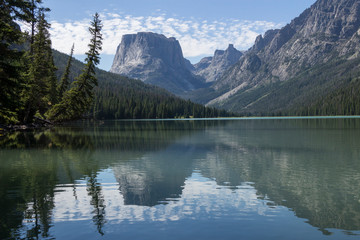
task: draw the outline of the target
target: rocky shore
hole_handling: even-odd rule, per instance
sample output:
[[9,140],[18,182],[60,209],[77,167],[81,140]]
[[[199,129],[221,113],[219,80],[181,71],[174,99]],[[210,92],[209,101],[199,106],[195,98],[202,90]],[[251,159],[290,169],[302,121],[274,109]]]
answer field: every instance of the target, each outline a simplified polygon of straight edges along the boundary
[[17,131],[24,131],[36,129],[45,128],[49,128],[55,125],[51,122],[50,121],[38,118],[35,118],[35,120],[33,123],[25,124],[16,124],[4,125],[0,124],[0,136],[1,136],[8,132]]

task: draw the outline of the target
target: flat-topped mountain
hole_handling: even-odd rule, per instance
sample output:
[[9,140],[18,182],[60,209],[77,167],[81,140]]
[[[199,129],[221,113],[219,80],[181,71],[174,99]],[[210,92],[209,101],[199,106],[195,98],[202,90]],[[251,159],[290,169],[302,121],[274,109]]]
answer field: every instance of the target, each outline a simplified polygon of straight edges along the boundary
[[239,61],[240,57],[244,54],[241,52],[234,48],[233,44],[229,44],[228,48],[225,50],[216,50],[213,57],[207,57],[200,60],[200,62],[194,65],[194,73],[204,78],[206,82],[213,82],[219,79],[224,72],[230,67]]
[[180,93],[196,89],[204,85],[201,78],[195,76],[189,69],[189,62],[185,60],[179,42],[173,37],[168,38],[163,35],[149,32],[141,32],[136,34],[131,34],[123,36],[120,44],[117,49],[113,64],[110,70],[110,72],[116,73],[130,77],[139,79],[147,83],[153,84],[164,88],[174,93],[180,94]]
[[[319,0],[281,29],[270,30],[256,38],[254,45],[248,51],[241,53],[230,44],[227,50],[217,50],[213,57],[204,58],[198,63],[193,65],[183,57],[180,45],[176,39],[153,33],[141,33],[124,36],[116,54],[111,71],[163,87],[178,95],[200,103],[236,112],[247,114],[308,114],[312,115],[325,114],[355,114],[359,110],[354,89],[360,89],[360,52],[360,0]],[[345,101],[344,92],[348,93]],[[325,102],[331,100],[331,105]]]

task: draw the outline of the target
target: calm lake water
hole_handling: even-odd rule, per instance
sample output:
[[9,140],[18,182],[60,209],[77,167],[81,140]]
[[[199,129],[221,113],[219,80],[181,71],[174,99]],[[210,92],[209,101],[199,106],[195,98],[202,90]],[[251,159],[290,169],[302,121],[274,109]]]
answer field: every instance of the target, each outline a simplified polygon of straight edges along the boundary
[[83,122],[42,131],[18,132],[0,138],[0,239],[197,239],[360,239],[360,119],[265,119],[173,121],[115,121],[100,123]]

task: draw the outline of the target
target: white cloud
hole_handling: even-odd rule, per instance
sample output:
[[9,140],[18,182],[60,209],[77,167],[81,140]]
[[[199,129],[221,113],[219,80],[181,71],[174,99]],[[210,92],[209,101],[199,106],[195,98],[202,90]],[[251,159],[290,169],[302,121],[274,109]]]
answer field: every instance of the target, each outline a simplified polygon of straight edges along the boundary
[[[267,30],[281,27],[281,24],[263,21],[252,21],[232,19],[212,21],[208,21],[203,19],[186,19],[174,17],[168,17],[160,12],[158,16],[139,17],[130,15],[121,16],[115,13],[103,13],[101,17],[103,24],[103,54],[114,55],[123,34],[133,34],[142,31],[149,31],[163,34],[167,37],[175,37],[180,43],[185,57],[195,57],[207,55],[212,55],[216,49],[225,49],[229,43],[235,44],[236,49],[245,50],[252,46],[257,35],[262,34]],[[70,51],[72,44],[75,43],[75,54],[84,54],[87,50],[87,46],[90,37],[88,31],[90,19],[83,19],[85,20],[62,23],[55,21],[51,22],[52,25],[51,32],[53,47],[58,50],[66,53]]]

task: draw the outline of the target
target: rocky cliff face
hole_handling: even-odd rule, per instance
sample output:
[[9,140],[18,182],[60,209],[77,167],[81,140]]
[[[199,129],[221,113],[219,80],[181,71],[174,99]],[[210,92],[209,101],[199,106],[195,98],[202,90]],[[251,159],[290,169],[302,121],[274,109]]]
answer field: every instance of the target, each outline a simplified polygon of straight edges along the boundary
[[189,63],[184,59],[179,42],[174,38],[168,38],[163,35],[147,32],[139,32],[141,33],[124,35],[120,44],[118,47],[110,72],[116,73],[130,77],[139,79],[147,83],[153,84],[164,88],[174,93],[178,94],[201,87],[202,83],[201,79],[192,74],[190,70]]
[[[264,36],[258,36],[254,45],[244,56],[213,85],[213,90],[217,91],[220,96],[216,99],[212,99],[211,103],[220,106],[226,102],[232,101],[233,105],[236,104],[234,95],[243,94],[246,89],[248,95],[252,89],[278,82],[284,82],[315,66],[328,63],[337,59],[349,60],[359,57],[360,37],[360,1],[356,0],[319,0],[306,10],[300,15],[280,30],[271,30],[265,33]],[[263,98],[267,92],[262,95],[261,94],[246,105],[248,107],[252,106],[257,100]]]
[[219,78],[226,70],[237,62],[243,54],[239,51],[231,44],[230,44],[228,48],[224,51],[225,50],[216,50],[213,57],[207,57],[202,59],[199,63],[195,64],[193,72],[198,75],[204,78],[206,82],[213,82],[219,79]]

